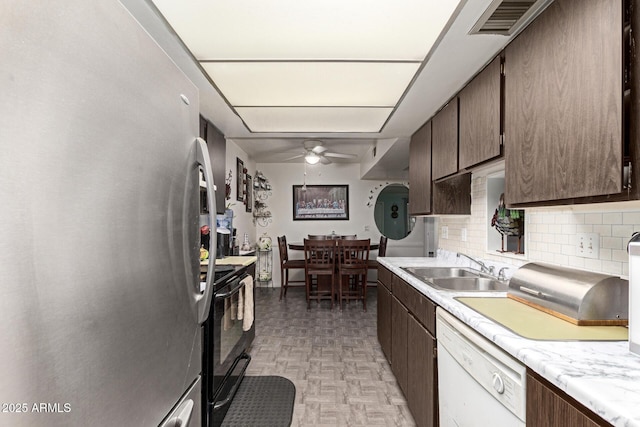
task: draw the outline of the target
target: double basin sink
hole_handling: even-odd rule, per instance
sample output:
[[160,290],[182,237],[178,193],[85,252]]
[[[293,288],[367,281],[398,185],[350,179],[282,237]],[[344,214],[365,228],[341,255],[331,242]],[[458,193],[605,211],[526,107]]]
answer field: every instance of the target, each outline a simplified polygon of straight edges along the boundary
[[508,290],[508,283],[504,281],[499,280],[492,276],[470,268],[450,267],[403,267],[402,269],[436,289],[460,292],[488,292],[492,291],[499,292]]

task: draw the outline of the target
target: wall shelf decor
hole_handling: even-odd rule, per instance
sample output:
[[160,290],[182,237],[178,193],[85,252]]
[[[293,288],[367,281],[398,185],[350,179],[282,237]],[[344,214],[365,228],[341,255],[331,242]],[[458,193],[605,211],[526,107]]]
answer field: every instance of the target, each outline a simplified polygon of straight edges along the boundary
[[265,232],[258,240],[257,245],[257,255],[256,272],[257,282],[262,286],[268,286],[270,281],[272,282],[272,240]]
[[253,183],[254,209],[253,212],[253,223],[265,227],[272,222],[272,214],[267,208],[266,200],[272,195],[271,190],[271,186],[268,179],[260,171],[256,171]]

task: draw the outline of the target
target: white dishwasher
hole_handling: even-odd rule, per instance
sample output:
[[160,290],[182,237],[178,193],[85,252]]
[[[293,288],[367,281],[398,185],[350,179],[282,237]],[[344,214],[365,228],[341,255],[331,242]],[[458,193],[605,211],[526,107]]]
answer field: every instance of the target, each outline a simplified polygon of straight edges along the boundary
[[526,402],[526,370],[525,366],[459,320],[441,308],[437,308],[436,319],[436,327],[438,363],[439,418],[441,427],[467,427],[490,426],[498,427],[525,426]]

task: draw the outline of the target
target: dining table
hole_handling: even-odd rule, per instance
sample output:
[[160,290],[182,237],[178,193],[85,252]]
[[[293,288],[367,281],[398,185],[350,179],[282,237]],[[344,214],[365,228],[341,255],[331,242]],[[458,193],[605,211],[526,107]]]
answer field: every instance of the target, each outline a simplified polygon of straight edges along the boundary
[[[292,250],[304,250],[304,243],[302,242],[290,242],[292,243],[288,243],[288,248]],[[379,248],[379,243],[377,242],[373,242],[371,243],[370,244],[370,250],[378,250]],[[335,239],[336,241],[339,239]]]
[[[304,251],[304,242],[291,242],[287,244],[289,249],[294,250]],[[331,284],[329,280],[328,284],[326,277],[320,277],[319,286],[326,287]],[[379,242],[371,242],[370,245],[370,250],[379,250]],[[339,296],[337,290],[334,296],[335,297]],[[337,239],[332,239],[335,240],[337,246]]]

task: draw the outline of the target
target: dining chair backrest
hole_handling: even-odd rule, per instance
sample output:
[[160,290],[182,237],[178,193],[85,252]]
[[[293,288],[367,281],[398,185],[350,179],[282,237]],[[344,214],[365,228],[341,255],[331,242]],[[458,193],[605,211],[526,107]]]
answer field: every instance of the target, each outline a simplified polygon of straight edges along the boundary
[[315,235],[309,234],[308,237],[309,240],[325,240],[330,239],[330,236],[324,235]]
[[336,246],[335,241],[328,239],[304,239],[305,267],[308,269],[327,269],[332,271],[335,267],[335,256]]
[[353,240],[357,239],[357,235],[355,234],[351,234],[353,235],[342,235],[338,237],[341,239],[349,240]]
[[380,237],[379,247],[378,252],[378,256],[383,257],[386,255],[387,244],[388,238],[384,235]]
[[339,270],[350,269],[364,269],[366,273],[370,249],[370,239],[339,239],[337,243],[338,251],[339,257],[338,255]]
[[280,259],[281,263],[282,263],[288,260],[288,249],[285,235],[277,237],[278,241]]

